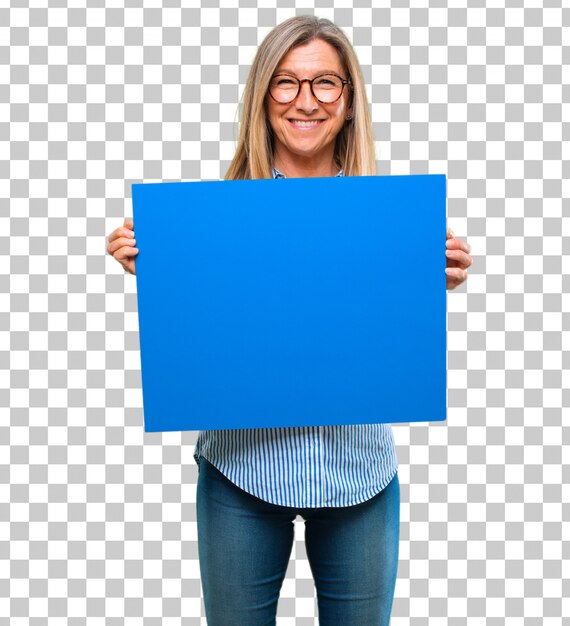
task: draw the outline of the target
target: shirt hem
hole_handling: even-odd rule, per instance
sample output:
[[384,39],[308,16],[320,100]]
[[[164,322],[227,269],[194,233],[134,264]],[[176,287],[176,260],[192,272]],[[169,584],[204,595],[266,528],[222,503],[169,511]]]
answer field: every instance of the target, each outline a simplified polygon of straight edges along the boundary
[[373,498],[386,488],[393,479],[397,473],[399,468],[399,464],[396,465],[393,471],[385,481],[381,483],[379,488],[374,488],[372,493],[368,489],[362,496],[351,501],[347,504],[343,504],[323,503],[316,506],[309,506],[301,504],[288,504],[281,501],[277,501],[260,496],[244,486],[238,484],[219,467],[216,462],[210,459],[201,452],[193,454],[197,464],[200,456],[210,463],[224,476],[238,488],[250,495],[264,502],[278,506],[289,508],[300,509],[331,508],[343,508],[355,506],[363,503]]

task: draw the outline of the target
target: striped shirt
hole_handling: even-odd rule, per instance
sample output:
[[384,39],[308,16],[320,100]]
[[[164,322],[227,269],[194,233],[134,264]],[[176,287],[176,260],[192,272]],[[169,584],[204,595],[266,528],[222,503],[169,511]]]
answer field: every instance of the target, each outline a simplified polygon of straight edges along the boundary
[[[267,502],[288,507],[335,507],[350,506],[369,500],[388,485],[398,470],[398,463],[391,424],[366,424],[356,425],[242,429],[200,431],[193,456],[197,464],[200,457],[205,458],[232,482],[245,491]],[[273,179],[286,177],[274,168]],[[342,169],[336,176],[343,176]]]

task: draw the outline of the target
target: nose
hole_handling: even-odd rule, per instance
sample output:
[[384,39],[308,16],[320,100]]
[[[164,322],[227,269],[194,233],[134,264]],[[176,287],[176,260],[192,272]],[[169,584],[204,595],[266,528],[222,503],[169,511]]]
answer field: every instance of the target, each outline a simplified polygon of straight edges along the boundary
[[319,104],[315,97],[313,95],[310,86],[309,82],[302,82],[299,94],[295,102],[297,108],[305,112],[309,113],[318,108]]

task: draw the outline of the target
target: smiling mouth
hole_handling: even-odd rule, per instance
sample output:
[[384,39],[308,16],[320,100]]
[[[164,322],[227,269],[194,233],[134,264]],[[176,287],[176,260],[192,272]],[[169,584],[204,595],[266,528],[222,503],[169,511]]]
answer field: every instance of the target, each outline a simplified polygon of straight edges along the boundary
[[316,127],[320,125],[324,120],[321,119],[317,120],[306,120],[292,119],[288,119],[289,123],[295,128],[300,129],[311,129]]

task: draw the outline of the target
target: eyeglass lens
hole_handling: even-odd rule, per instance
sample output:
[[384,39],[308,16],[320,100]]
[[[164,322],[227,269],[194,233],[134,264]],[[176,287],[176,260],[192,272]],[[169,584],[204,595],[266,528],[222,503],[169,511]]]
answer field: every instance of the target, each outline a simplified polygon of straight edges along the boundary
[[[314,78],[312,85],[313,93],[318,100],[324,103],[331,103],[335,101],[340,97],[343,87],[342,80],[338,77],[334,75],[324,75]],[[284,75],[273,77],[270,84],[270,93],[279,103],[289,103],[295,99],[299,91],[299,80],[295,77]]]

